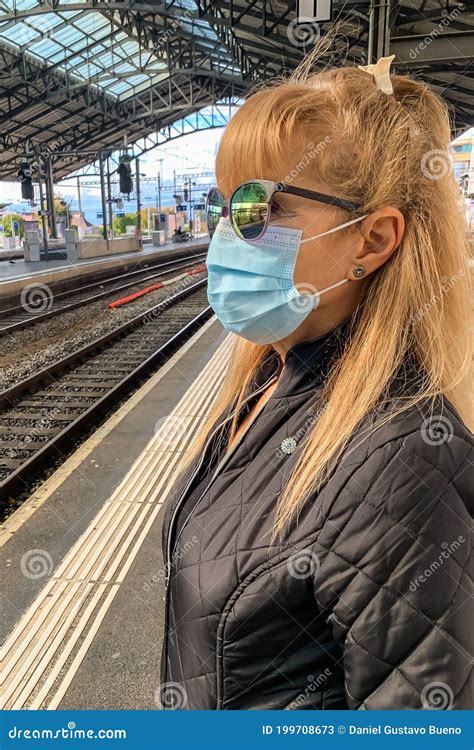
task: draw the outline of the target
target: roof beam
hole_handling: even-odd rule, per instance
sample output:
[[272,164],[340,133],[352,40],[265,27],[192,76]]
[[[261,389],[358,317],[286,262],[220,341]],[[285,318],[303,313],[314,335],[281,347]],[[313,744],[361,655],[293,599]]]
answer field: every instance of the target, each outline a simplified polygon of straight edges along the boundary
[[[66,128],[66,132],[59,137],[56,133],[53,141],[57,144],[54,150],[63,151],[69,148],[74,150],[116,147],[126,134],[129,140],[142,138],[144,134],[154,132],[167,125],[168,122],[182,117],[182,111],[195,112],[225,97],[234,100],[240,96],[240,90],[233,79],[223,80],[211,73],[203,76],[202,71],[191,70],[184,78],[182,70],[170,80],[171,100],[175,103],[145,117],[142,115],[130,116],[125,120],[104,120],[85,129],[79,126]],[[17,129],[0,135],[0,142],[3,142],[5,147],[19,154],[23,152],[25,137]],[[16,172],[18,157],[14,155],[0,166],[3,179]],[[65,170],[62,164],[65,159],[58,158],[58,170],[69,174],[76,166],[71,166]],[[28,140],[34,143],[34,139],[28,136]],[[47,145],[48,140],[44,140],[42,145]],[[191,92],[191,80],[194,81]]]
[[467,64],[474,59],[474,30],[466,31],[450,32],[443,34],[433,32],[433,34],[403,36],[392,38],[390,44],[391,51],[396,55],[397,61],[409,67],[415,67],[427,63],[440,63],[447,64],[451,62],[463,62]]

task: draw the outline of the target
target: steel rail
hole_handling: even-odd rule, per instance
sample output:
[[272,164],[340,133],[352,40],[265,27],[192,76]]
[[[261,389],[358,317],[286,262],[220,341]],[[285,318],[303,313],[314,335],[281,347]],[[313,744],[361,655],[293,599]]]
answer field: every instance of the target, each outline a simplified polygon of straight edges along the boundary
[[[132,276],[142,276],[112,289],[105,289],[100,292],[78,300],[34,314],[25,312],[24,307],[20,305],[0,311],[0,335],[31,327],[44,320],[53,318],[65,312],[73,310],[129,288],[143,281],[155,278],[161,275],[166,276],[174,271],[189,266],[191,262],[200,262],[205,258],[206,252],[187,257],[179,258],[145,269],[138,270],[116,276],[112,276],[81,287],[56,293],[52,292],[54,301],[53,306],[61,298],[76,295],[81,295],[90,290],[96,289],[123,279],[128,279]],[[2,325],[5,319],[16,317],[21,315],[22,319],[14,321],[7,325]],[[167,265],[172,267],[167,269]]]

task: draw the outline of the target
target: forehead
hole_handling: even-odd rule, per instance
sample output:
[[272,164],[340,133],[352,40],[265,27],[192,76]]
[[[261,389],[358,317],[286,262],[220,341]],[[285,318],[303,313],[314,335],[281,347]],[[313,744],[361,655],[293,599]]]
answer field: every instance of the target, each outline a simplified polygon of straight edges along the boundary
[[314,189],[321,189],[321,182],[318,182],[317,166],[319,150],[303,128],[296,128],[289,134],[282,133],[280,138],[271,140],[257,129],[252,135],[240,132],[240,127],[226,134],[221,142],[216,161],[216,170],[217,184],[224,197],[228,199],[240,184],[254,180],[267,180],[286,183]]

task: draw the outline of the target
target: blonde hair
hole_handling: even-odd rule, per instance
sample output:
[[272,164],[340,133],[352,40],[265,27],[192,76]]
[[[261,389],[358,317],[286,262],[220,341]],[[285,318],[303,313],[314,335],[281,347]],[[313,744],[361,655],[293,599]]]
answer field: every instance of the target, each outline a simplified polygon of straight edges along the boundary
[[[367,280],[353,330],[343,354],[332,369],[323,388],[324,409],[306,437],[299,462],[278,502],[275,531],[279,536],[290,518],[326,479],[361,421],[386,397],[389,385],[407,357],[414,357],[422,373],[420,388],[397,404],[391,417],[428,398],[430,404],[440,395],[449,399],[467,424],[469,406],[468,375],[470,363],[468,233],[460,195],[449,160],[450,120],[447,105],[424,83],[405,75],[392,75],[393,96],[377,90],[373,77],[353,66],[331,67],[312,73],[312,66],[327,49],[327,44],[316,48],[288,80],[275,79],[248,98],[229,123],[220,142],[216,163],[217,184],[227,197],[239,183],[253,178],[284,179],[277,169],[297,132],[305,134],[308,143],[323,143],[304,167],[306,173],[332,188],[336,195],[362,203],[363,213],[386,205],[395,206],[404,214],[406,227],[402,242],[390,260]],[[235,408],[229,439],[235,435],[240,405],[257,370],[272,349],[272,345],[261,346],[237,338],[226,377],[208,420],[192,446],[189,462],[201,451],[211,426],[227,407]],[[388,413],[370,428],[374,430],[390,418]],[[339,209],[342,221],[357,216]]]

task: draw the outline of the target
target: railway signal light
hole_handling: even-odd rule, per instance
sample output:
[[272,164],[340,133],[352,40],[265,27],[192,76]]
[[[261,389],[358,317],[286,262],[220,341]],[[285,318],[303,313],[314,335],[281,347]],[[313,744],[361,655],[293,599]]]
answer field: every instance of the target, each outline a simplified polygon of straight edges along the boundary
[[20,167],[18,173],[18,179],[21,184],[21,194],[22,198],[32,201],[34,200],[34,191],[32,183],[31,167],[28,161],[24,160],[26,161],[21,162]]
[[120,193],[128,195],[133,192],[133,183],[132,176],[131,163],[132,157],[125,155],[120,158],[118,169],[119,178],[120,186]]

